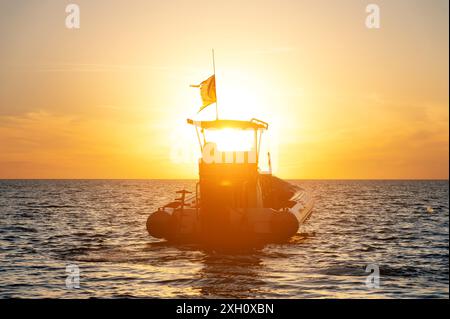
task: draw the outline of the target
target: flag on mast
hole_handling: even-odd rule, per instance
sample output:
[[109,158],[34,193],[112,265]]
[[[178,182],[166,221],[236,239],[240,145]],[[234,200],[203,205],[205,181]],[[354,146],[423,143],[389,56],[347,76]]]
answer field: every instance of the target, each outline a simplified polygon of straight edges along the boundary
[[200,92],[202,100],[202,105],[199,110],[198,112],[202,111],[204,108],[212,104],[217,102],[216,91],[215,75],[212,75],[206,80],[202,82],[198,85],[191,85],[191,87],[195,87],[200,88]]

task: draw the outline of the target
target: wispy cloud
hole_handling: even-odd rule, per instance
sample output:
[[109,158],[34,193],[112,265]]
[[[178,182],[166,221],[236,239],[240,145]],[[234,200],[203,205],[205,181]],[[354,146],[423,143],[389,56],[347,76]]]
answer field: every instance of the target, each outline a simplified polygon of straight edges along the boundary
[[82,63],[61,63],[63,64],[23,65],[14,65],[8,68],[13,71],[34,72],[137,72],[160,71],[166,71],[189,72],[195,71],[195,68],[183,67],[184,68],[176,67],[141,64],[106,64],[88,63],[90,64]]
[[261,48],[249,50],[236,51],[236,56],[243,55],[251,55],[249,56],[256,55],[271,55],[288,53],[296,51],[297,49],[293,47],[289,47],[288,46],[284,47],[275,47]]

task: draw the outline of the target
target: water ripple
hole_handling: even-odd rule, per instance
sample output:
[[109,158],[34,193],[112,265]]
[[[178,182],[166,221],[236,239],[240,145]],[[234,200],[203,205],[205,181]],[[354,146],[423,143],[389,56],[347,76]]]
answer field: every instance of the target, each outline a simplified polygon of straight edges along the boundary
[[[189,245],[172,245],[150,238],[144,229],[147,215],[161,205],[172,199],[174,191],[181,188],[194,189],[196,182],[155,180],[87,181],[4,180],[0,185],[0,298],[19,297],[89,298],[94,297],[117,298],[151,297],[262,298],[449,298],[449,210],[447,181],[294,181],[313,192],[317,200],[315,211],[310,220],[288,243],[268,246],[258,249],[227,254],[208,251]],[[67,264],[77,264],[81,270],[80,289],[70,290],[65,287]],[[380,272],[380,288],[368,288],[365,284],[368,273],[365,268],[370,264],[378,265]]]

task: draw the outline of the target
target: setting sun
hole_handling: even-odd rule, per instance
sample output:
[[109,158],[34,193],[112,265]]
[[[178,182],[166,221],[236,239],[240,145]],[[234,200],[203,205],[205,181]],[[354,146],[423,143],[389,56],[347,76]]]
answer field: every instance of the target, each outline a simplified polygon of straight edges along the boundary
[[208,133],[207,139],[212,142],[216,142],[218,151],[249,151],[253,144],[254,139],[254,135],[252,131],[245,130],[229,129],[222,129],[220,130],[212,131]]

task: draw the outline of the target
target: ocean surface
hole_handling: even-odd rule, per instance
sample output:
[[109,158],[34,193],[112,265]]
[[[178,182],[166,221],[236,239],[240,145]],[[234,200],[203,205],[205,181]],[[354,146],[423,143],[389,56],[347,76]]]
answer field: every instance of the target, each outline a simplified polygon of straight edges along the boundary
[[[0,184],[0,298],[60,298],[121,297],[172,298],[176,297],[201,298],[449,298],[449,181],[291,181],[311,191],[316,199],[315,211],[309,221],[289,243],[272,245],[250,251],[230,253],[204,251],[194,246],[174,246],[149,237],[145,225],[148,214],[174,198],[174,192],[182,188],[194,189],[195,181],[141,180],[2,180]],[[79,288],[74,288],[76,281],[75,269],[79,269]],[[379,269],[379,281],[374,277]]]

